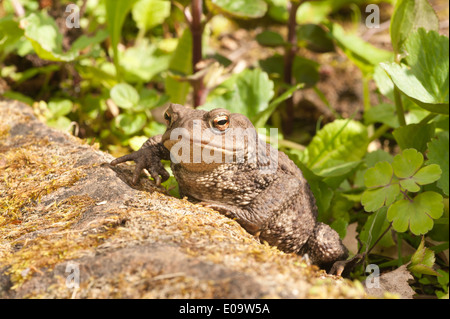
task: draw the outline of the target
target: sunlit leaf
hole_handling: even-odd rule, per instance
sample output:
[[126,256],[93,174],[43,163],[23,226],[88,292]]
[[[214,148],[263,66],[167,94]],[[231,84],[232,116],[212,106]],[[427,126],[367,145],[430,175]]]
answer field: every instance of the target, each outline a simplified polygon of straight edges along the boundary
[[390,28],[391,42],[396,53],[400,53],[404,43],[411,33],[416,31],[419,28],[424,28],[428,30],[432,30],[439,31],[439,20],[433,8],[427,0],[397,0],[391,20]]
[[163,23],[166,18],[170,15],[171,4],[170,1],[164,0],[140,0],[135,3],[132,9],[132,15],[139,29],[146,31],[158,25]]
[[361,203],[364,207],[365,210],[369,212],[373,212],[378,210],[384,206],[388,206],[392,204],[397,198],[400,193],[400,188],[399,184],[393,184],[388,186],[370,189],[366,190],[362,195],[361,199]]
[[124,113],[126,114],[120,114],[120,115],[116,117],[115,122],[116,126],[126,135],[130,136],[136,133],[142,129],[145,125],[147,121],[147,119],[146,115],[142,113],[132,114],[128,114]]
[[437,113],[445,114],[449,114],[449,40],[446,36],[442,36],[434,31],[427,32],[421,28],[416,32],[411,34],[405,43],[405,49],[408,54],[406,58],[407,65],[394,63],[385,63],[381,64],[399,90],[407,96],[414,102],[426,110]]
[[390,184],[392,180],[394,170],[393,169],[390,163],[386,162],[379,162],[373,167],[368,169],[365,174],[364,178],[365,186],[369,188],[374,188],[386,186]]
[[399,127],[392,132],[398,144],[402,150],[413,148],[423,153],[426,152],[427,144],[435,134],[435,126],[434,122],[429,124],[411,124],[404,126]]
[[433,251],[425,247],[425,239],[423,238],[416,252],[412,255],[411,259],[411,263],[407,268],[412,272],[420,274],[425,274],[438,276],[438,274],[433,268],[435,261],[435,255]]
[[428,145],[429,150],[428,155],[428,159],[427,164],[435,164],[439,165],[442,171],[442,176],[437,183],[437,185],[448,197],[449,193],[449,135],[448,131],[446,132],[442,132],[437,135],[437,138],[432,140]]
[[37,13],[32,13],[21,20],[20,25],[24,30],[24,34],[31,43],[36,53],[41,59],[60,62],[66,62],[73,61],[78,56],[78,52],[71,51],[67,52],[63,52],[62,43],[62,36],[54,20],[44,12],[39,12]]
[[425,234],[432,229],[434,224],[433,219],[437,219],[441,217],[443,213],[444,204],[443,203],[443,197],[435,192],[430,191],[419,194],[414,199],[403,199],[396,202],[389,207],[387,216],[388,220],[393,222],[394,229],[399,232],[405,232],[409,228],[412,233],[416,235],[420,235]]
[[351,120],[337,120],[324,126],[315,136],[303,154],[302,161],[311,169],[315,172],[347,162],[353,162],[360,161],[366,153],[368,142],[368,135],[367,128],[359,122]]
[[230,110],[231,112],[244,114],[253,121],[255,121],[259,113],[264,111],[269,107],[269,103],[274,95],[274,84],[269,78],[268,74],[259,69],[246,70],[232,77],[221,84],[211,93],[202,109],[210,110],[216,108],[224,108]]
[[394,158],[392,165],[395,175],[400,178],[408,178],[413,176],[419,169],[422,165],[424,161],[424,157],[421,153],[414,149],[408,149],[397,155]]
[[120,107],[126,109],[132,108],[132,107],[137,105],[139,101],[139,95],[135,88],[130,85],[126,83],[119,83],[112,88],[110,92],[111,97],[116,104]]
[[209,8],[214,12],[221,13],[232,17],[244,19],[259,18],[263,17],[267,11],[267,3],[263,0],[207,0],[206,2]]

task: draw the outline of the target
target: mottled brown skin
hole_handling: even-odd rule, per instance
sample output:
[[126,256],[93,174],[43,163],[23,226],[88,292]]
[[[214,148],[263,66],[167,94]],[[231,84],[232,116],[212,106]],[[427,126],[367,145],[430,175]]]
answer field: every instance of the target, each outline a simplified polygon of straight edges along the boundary
[[[249,154],[246,150],[243,157],[230,163],[177,163],[172,161],[171,167],[174,175],[178,182],[181,195],[192,199],[216,210],[235,220],[250,233],[285,252],[307,255],[314,264],[329,270],[334,262],[346,259],[348,254],[337,233],[327,225],[317,221],[317,209],[313,195],[300,170],[283,152],[279,152],[264,142],[260,142],[272,157],[277,156],[278,164],[273,173],[262,173],[264,166],[260,161],[254,162],[249,161]],[[221,120],[227,119],[226,128],[254,129],[252,123],[242,114],[233,114],[223,109],[208,111],[190,109],[180,105],[172,104],[165,114],[168,126],[167,130],[164,134],[150,138],[140,150],[112,161],[112,166],[132,159],[137,163],[132,182],[137,183],[142,170],[146,168],[157,184],[168,179],[170,175],[161,164],[161,160],[171,160],[170,150],[178,140],[171,140],[170,135],[175,128],[184,128],[189,132],[193,132],[193,120],[201,120],[201,130],[209,129],[215,125],[222,129]],[[204,148],[204,143],[190,139],[193,146],[196,143]],[[245,148],[243,144],[237,144],[233,152],[240,148]],[[216,131],[226,137],[228,130]]]

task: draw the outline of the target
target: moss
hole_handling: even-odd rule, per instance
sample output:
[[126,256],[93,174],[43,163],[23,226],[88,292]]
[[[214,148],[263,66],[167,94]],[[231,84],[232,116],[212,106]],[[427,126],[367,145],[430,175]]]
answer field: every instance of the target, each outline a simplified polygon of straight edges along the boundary
[[84,175],[83,167],[71,168],[70,163],[60,161],[49,152],[45,151],[49,143],[47,139],[30,141],[26,144],[19,147],[9,147],[7,151],[1,155],[0,168],[0,188],[6,190],[0,196],[0,208],[2,212],[0,219],[0,227],[13,223],[19,223],[27,205],[36,203],[44,195],[48,194],[61,187],[67,187],[72,185]]
[[64,260],[76,258],[84,250],[97,246],[102,243],[115,232],[114,220],[110,218],[102,224],[90,228],[97,228],[95,236],[91,235],[86,236],[72,229],[73,225],[79,221],[84,212],[95,204],[94,200],[88,196],[71,196],[59,202],[54,202],[44,207],[39,203],[42,197],[49,194],[62,187],[69,187],[85,176],[87,166],[81,166],[75,167],[75,159],[58,154],[58,145],[54,145],[46,138],[40,140],[27,136],[8,137],[8,143],[3,143],[9,129],[4,126],[0,126],[0,147],[3,151],[0,155],[0,187],[2,191],[0,195],[0,236],[1,240],[0,251],[0,266],[9,265],[8,271],[15,289],[40,269],[47,269]]

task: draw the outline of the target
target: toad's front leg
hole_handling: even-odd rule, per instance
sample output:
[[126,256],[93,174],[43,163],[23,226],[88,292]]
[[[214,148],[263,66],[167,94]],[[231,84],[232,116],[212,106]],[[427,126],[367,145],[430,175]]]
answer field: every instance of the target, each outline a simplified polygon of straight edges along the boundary
[[170,152],[166,149],[162,143],[162,135],[157,135],[147,140],[139,150],[130,154],[123,156],[112,161],[110,165],[114,166],[127,161],[136,161],[136,167],[133,174],[132,183],[137,184],[140,175],[143,169],[147,169],[150,174],[158,186],[169,178],[170,174],[166,170],[160,160],[170,160]]

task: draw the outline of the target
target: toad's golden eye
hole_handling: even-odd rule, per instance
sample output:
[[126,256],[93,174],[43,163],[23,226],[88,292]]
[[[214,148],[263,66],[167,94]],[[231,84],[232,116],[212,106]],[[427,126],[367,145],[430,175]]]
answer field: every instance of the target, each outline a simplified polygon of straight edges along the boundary
[[171,123],[171,117],[169,113],[167,112],[164,113],[164,118],[165,120],[167,125],[169,126]]
[[229,124],[229,117],[226,115],[219,115],[213,119],[213,124],[214,128],[216,128],[221,131],[225,131],[228,128]]

